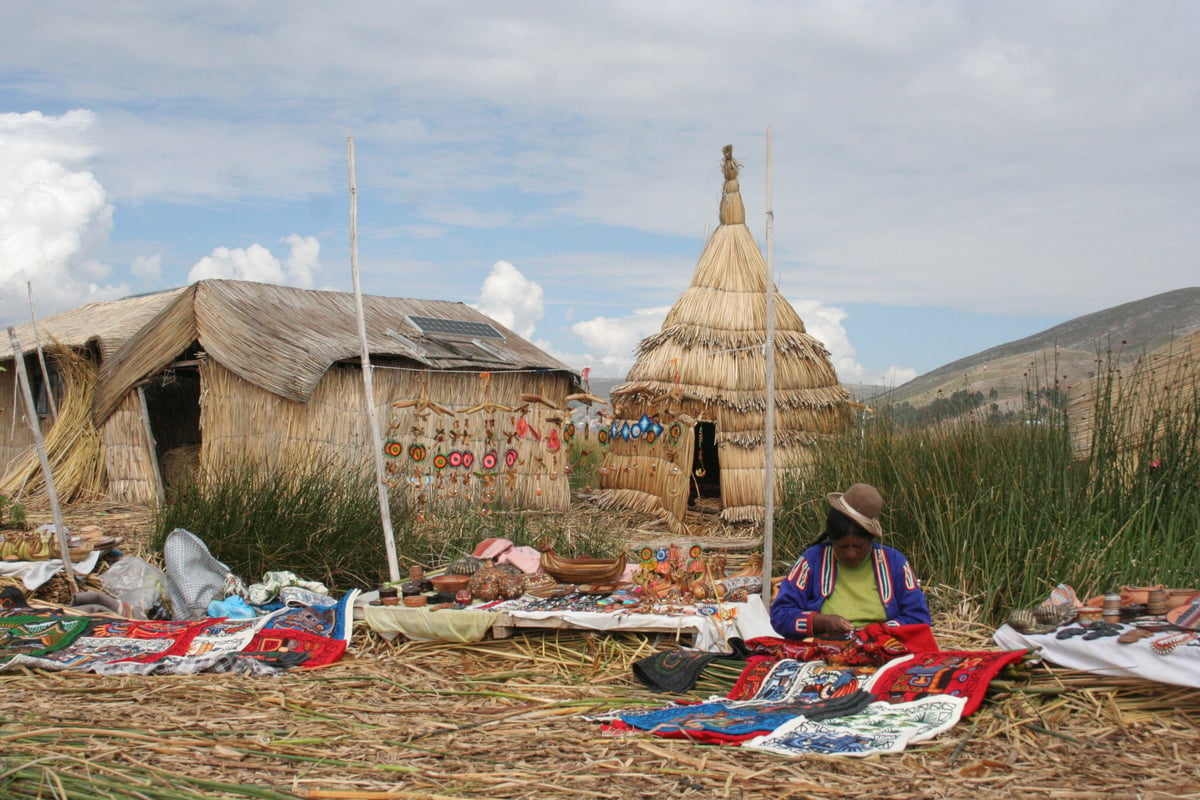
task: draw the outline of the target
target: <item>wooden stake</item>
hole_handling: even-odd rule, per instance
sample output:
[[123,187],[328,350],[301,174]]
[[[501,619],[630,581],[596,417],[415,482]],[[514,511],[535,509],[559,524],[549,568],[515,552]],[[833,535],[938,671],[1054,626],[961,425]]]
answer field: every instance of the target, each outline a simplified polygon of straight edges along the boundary
[[37,354],[45,385],[52,420],[57,422],[57,408],[50,376],[46,363],[37,325],[37,319],[34,305],[31,281],[27,281],[27,287],[32,324]]
[[764,525],[762,571],[762,588],[764,604],[769,607],[771,599],[771,577],[773,565],[773,521],[775,505],[775,332],[775,285],[773,271],[774,223],[772,169],[772,131],[769,125],[766,131],[766,252],[767,283],[766,290],[766,339],[764,347],[766,384],[765,388],[764,467]]
[[22,348],[14,328],[8,328],[18,378],[26,404],[28,422],[34,437],[35,447],[38,453],[49,498],[64,571],[68,579],[78,588],[82,588],[82,582],[76,574],[70,557],[67,530],[63,519],[58,497],[37,416],[36,406],[25,367]]
[[366,408],[370,429],[370,444],[374,459],[377,489],[388,564],[390,581],[395,582],[400,579],[396,548],[391,520],[390,506],[380,431],[375,408],[372,374],[359,275],[357,248],[357,215],[354,147],[352,138],[347,136],[350,202],[350,250],[352,275],[361,352],[361,365],[364,387]]

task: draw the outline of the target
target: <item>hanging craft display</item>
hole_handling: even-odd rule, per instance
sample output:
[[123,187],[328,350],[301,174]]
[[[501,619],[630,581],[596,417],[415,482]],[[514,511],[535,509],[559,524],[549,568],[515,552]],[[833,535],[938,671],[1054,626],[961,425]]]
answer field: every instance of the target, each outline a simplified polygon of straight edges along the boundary
[[457,468],[463,466],[463,460],[462,453],[458,451],[451,451],[447,457],[447,462],[450,467]]
[[386,455],[392,458],[396,458],[400,456],[404,453],[404,448],[402,444],[394,440],[388,440],[384,446],[384,451]]
[[607,445],[610,437],[608,429],[602,428],[598,428],[596,436],[597,442],[602,445]]
[[565,442],[569,442],[574,436],[577,428],[573,422],[569,422],[563,427],[562,434],[562,440]]
[[516,449],[510,448],[505,453],[504,457],[505,465],[511,470],[517,464],[519,457],[518,453]]
[[427,457],[427,449],[425,445],[417,443],[409,446],[408,453],[410,459],[414,462],[421,462]]
[[484,469],[490,471],[495,469],[498,464],[498,455],[494,450],[486,452],[481,459],[481,464]]
[[432,463],[435,469],[440,470],[438,471],[445,469],[448,464],[448,458],[446,454],[443,453],[439,453],[434,456]]
[[668,428],[668,435],[672,446],[676,446],[678,443],[682,435],[682,425],[678,422],[672,422]]
[[653,444],[657,439],[657,433],[652,429],[647,431],[646,431],[643,438],[646,444]]
[[561,447],[561,442],[558,431],[554,429],[552,429],[546,438],[546,448],[550,453],[558,452]]
[[628,441],[631,437],[632,433],[631,427],[627,422],[622,424],[620,431],[620,436],[624,441]]

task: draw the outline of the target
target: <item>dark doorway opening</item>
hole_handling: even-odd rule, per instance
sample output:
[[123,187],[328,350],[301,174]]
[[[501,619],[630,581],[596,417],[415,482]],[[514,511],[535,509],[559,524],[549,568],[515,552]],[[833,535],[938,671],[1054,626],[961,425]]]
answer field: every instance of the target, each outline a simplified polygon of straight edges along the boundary
[[716,424],[709,422],[698,422],[694,429],[695,440],[690,497],[692,501],[701,498],[720,498],[720,468],[716,438]]
[[200,421],[200,377],[196,366],[171,368],[151,378],[144,387],[149,422],[156,446],[156,454],[165,490],[169,495],[171,490],[194,481],[199,472],[201,436]]

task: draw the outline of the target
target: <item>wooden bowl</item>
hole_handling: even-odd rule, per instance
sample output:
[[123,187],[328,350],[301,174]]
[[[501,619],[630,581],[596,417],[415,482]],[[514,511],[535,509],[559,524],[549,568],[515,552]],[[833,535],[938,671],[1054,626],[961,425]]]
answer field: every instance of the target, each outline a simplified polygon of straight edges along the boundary
[[451,574],[447,574],[431,578],[435,591],[444,592],[455,593],[461,589],[466,589],[470,583],[471,575]]
[[411,595],[403,597],[403,604],[407,607],[413,608],[425,606],[427,603],[427,598],[423,595]]

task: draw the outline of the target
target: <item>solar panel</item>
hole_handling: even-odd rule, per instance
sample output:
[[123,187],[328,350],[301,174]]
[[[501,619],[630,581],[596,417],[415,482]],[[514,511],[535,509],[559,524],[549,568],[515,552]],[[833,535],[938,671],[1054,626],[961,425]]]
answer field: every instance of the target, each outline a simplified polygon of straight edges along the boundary
[[407,319],[423,333],[470,338],[482,338],[504,340],[504,336],[491,325],[486,323],[410,315]]

